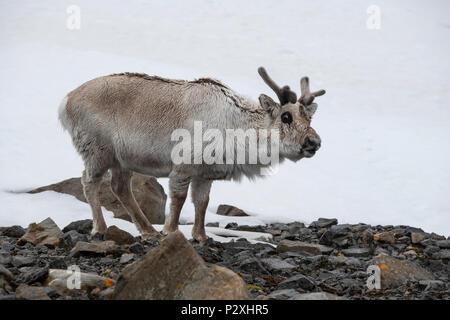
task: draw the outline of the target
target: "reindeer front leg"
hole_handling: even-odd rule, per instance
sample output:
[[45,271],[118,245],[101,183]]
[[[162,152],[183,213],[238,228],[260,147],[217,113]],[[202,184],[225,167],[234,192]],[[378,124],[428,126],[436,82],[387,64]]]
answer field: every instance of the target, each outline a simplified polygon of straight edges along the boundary
[[169,176],[169,184],[170,206],[170,214],[169,219],[165,222],[164,230],[166,233],[171,232],[178,230],[179,217],[186,198],[189,185],[190,181],[190,177],[182,177],[178,175],[174,174]]
[[211,187],[212,180],[207,180],[195,177],[197,178],[193,178],[191,185],[192,190],[191,191],[192,200],[194,204],[195,208],[195,220],[194,225],[192,231],[192,237],[196,240],[202,243],[206,242],[207,238],[205,231],[205,217],[206,211],[209,201],[209,195]]

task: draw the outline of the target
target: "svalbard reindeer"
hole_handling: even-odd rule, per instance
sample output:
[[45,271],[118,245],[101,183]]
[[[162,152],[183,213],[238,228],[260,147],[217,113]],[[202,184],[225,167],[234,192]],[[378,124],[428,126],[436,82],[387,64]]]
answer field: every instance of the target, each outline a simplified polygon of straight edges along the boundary
[[309,124],[318,104],[313,103],[314,98],[324,94],[324,90],[310,93],[308,77],[301,78],[301,97],[297,100],[296,94],[287,86],[280,88],[268,75],[262,66],[257,70],[266,83],[278,96],[279,104],[266,95],[261,94],[258,103],[238,94],[217,80],[203,78],[193,81],[175,80],[135,73],[113,74],[88,81],[66,95],[59,108],[59,118],[64,128],[70,133],[74,145],[84,161],[85,167],[82,178],[85,196],[92,210],[94,224],[93,233],[104,233],[106,229],[98,194],[102,176],[110,169],[112,176],[111,189],[128,213],[144,238],[158,233],[142,212],[132,193],[130,180],[133,172],[156,177],[169,177],[170,215],[164,227],[165,233],[177,230],[180,213],[186,198],[189,184],[195,209],[195,221],[192,232],[193,238],[201,242],[206,241],[204,222],[212,180],[237,179],[243,176],[252,177],[261,175],[260,169],[269,164],[226,162],[224,153],[224,161],[211,164],[201,163],[183,163],[175,164],[171,156],[173,148],[178,142],[171,137],[175,130],[182,128],[193,134],[195,123],[201,123],[204,130],[210,128],[219,130],[225,134],[228,129],[279,130],[279,160],[288,159],[295,161],[305,157],[312,157],[321,145],[320,137]]

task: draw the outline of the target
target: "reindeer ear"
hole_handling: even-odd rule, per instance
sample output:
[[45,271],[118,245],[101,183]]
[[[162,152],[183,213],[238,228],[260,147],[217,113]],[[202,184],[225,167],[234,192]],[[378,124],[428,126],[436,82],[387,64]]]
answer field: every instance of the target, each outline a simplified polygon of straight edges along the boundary
[[261,105],[263,109],[267,111],[271,117],[275,118],[278,114],[280,109],[281,108],[279,104],[274,101],[273,99],[268,96],[264,94],[261,94],[259,97],[260,105]]
[[316,111],[318,106],[316,103],[311,103],[310,105],[306,106],[304,106],[305,113],[306,113],[309,118],[312,118],[313,115]]

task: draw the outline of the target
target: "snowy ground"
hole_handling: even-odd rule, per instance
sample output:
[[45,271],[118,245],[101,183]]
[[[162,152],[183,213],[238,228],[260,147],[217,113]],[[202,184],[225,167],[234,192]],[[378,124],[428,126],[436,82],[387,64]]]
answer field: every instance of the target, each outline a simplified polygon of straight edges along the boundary
[[[256,73],[257,66],[264,65],[276,80],[298,90],[299,76],[310,75],[312,89],[326,88],[327,94],[319,99],[319,109],[312,124],[324,141],[316,157],[296,163],[284,163],[276,175],[254,182],[217,182],[213,187],[207,222],[254,224],[276,221],[311,221],[320,217],[337,217],[341,223],[407,224],[450,236],[450,143],[450,61],[450,1],[423,1],[418,0],[378,1],[220,1],[206,0],[184,1],[127,1],[125,6],[123,1],[0,1],[0,225],[27,224],[50,216],[62,227],[72,220],[90,218],[89,207],[71,197],[49,192],[33,195],[14,193],[80,175],[83,163],[72,147],[68,134],[62,131],[57,121],[57,106],[66,93],[85,81],[97,76],[125,71],[142,72],[168,77],[190,79],[205,76],[217,77],[237,91],[257,99],[260,92],[273,95]],[[213,214],[220,203],[233,204],[253,214],[247,218],[226,218]],[[81,9],[81,30],[66,29],[66,7],[76,3]],[[373,3],[381,9],[381,30],[370,30],[366,27],[367,9]],[[181,216],[184,222],[193,222],[193,206],[187,203]],[[111,218],[111,214],[105,211],[109,223],[120,224]],[[166,189],[168,180],[160,179]]]

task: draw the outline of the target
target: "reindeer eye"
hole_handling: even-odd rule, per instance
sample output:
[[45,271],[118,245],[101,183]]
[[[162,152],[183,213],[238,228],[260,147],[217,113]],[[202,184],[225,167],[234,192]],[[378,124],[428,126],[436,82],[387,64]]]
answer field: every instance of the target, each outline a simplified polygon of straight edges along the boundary
[[292,116],[290,112],[285,112],[281,115],[281,119],[283,123],[289,124],[291,123],[293,119],[292,120]]

